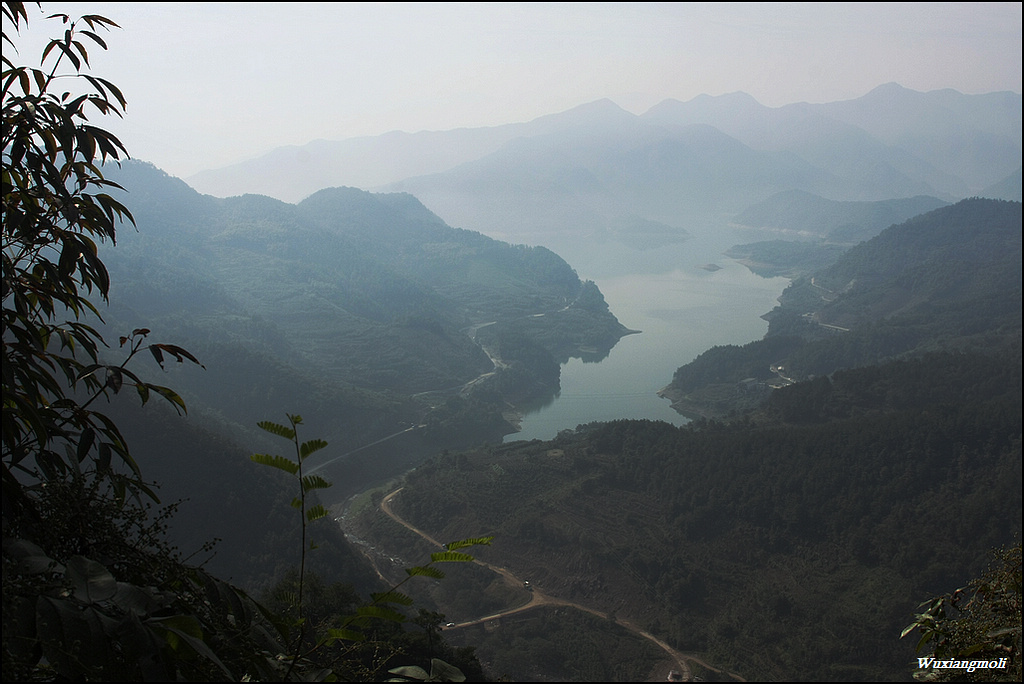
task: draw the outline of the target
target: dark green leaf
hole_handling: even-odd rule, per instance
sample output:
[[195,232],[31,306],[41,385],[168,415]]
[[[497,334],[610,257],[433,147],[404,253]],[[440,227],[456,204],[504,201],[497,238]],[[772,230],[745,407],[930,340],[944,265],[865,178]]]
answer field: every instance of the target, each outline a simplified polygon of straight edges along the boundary
[[63,571],[63,566],[47,556],[43,550],[36,545],[26,540],[18,540],[4,546],[4,552],[17,561],[17,573],[32,575],[50,571]]
[[430,674],[420,667],[414,665],[412,666],[403,666],[390,669],[389,673],[417,680],[426,681],[430,679]]
[[362,633],[355,630],[340,628],[333,628],[328,630],[328,635],[334,639],[350,641],[364,641],[367,637]]
[[278,455],[258,454],[254,454],[249,457],[253,462],[273,467],[293,475],[297,473],[299,466],[295,462]]
[[473,538],[450,542],[445,547],[446,549],[452,551],[462,548],[470,547],[478,545],[490,545],[494,537],[482,537],[480,538]]
[[291,440],[295,438],[295,430],[282,425],[268,421],[259,421],[257,426],[266,431]]
[[81,433],[77,447],[77,459],[79,463],[84,462],[87,457],[95,439],[95,431],[90,427],[86,427]]
[[448,551],[443,551],[441,552],[436,552],[431,554],[431,558],[432,562],[472,562],[475,558],[467,553]]
[[323,489],[330,488],[332,484],[320,476],[316,475],[309,475],[302,478],[302,488],[304,492],[316,489]]
[[306,517],[308,522],[312,522],[319,519],[326,517],[329,515],[328,511],[320,504],[316,504],[308,509],[306,512]]
[[76,598],[87,603],[94,603],[107,600],[113,597],[117,589],[117,582],[107,569],[101,564],[91,559],[80,556],[74,556],[67,562],[66,575],[71,584]]
[[435,568],[428,566],[415,566],[413,567],[404,569],[409,576],[424,576],[436,579],[442,579],[446,576],[443,572]]
[[360,606],[357,610],[357,614],[363,617],[369,617],[394,622],[405,622],[406,616],[394,610],[383,606],[373,605]]
[[431,658],[431,668],[430,679],[433,681],[460,682],[464,682],[466,679],[465,675],[457,668],[444,661],[437,658]]
[[303,460],[313,453],[322,449],[328,445],[328,443],[321,439],[315,439],[303,443],[300,447],[300,458]]
[[118,582],[116,591],[111,601],[125,611],[141,616],[148,614],[156,610],[160,606],[149,592],[137,586],[123,582]]
[[392,591],[373,593],[371,594],[371,598],[377,603],[395,603],[406,606],[411,606],[414,602],[412,598],[407,595],[397,591],[392,590]]

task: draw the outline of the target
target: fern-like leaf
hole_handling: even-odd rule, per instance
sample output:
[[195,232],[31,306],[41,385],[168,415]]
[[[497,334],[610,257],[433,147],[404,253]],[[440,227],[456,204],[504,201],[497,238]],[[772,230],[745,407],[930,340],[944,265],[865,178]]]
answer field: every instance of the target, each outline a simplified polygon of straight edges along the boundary
[[428,566],[417,566],[404,569],[409,576],[424,576],[436,579],[442,579],[446,576],[443,572],[435,568]]
[[249,457],[253,462],[269,466],[286,472],[293,475],[298,471],[298,464],[288,459],[278,455],[258,454],[253,454]]
[[310,475],[302,477],[302,490],[305,492],[315,489],[325,489],[331,487],[331,483],[320,476],[316,475]]
[[473,556],[465,553],[452,551],[444,551],[440,552],[431,553],[431,562],[471,562],[475,559]]
[[300,446],[300,459],[303,460],[313,453],[326,447],[328,444],[325,440],[319,439],[315,439],[304,442]]
[[306,510],[306,518],[309,523],[325,517],[329,514],[326,508],[322,504],[317,504]]
[[296,434],[294,429],[269,421],[260,421],[256,425],[262,429],[273,434],[280,436],[286,439],[293,440]]
[[336,640],[357,641],[363,641],[367,637],[361,632],[355,630],[340,628],[333,628],[328,630],[328,636],[332,639]]
[[392,609],[385,606],[373,605],[364,605],[357,608],[357,614],[364,617],[370,617],[400,623],[406,621],[406,616]]
[[371,597],[375,603],[393,603],[406,606],[411,606],[415,601],[407,595],[397,591],[393,591],[371,593]]
[[494,536],[489,537],[472,538],[451,542],[446,544],[445,548],[450,551],[454,551],[459,549],[480,545],[491,545]]

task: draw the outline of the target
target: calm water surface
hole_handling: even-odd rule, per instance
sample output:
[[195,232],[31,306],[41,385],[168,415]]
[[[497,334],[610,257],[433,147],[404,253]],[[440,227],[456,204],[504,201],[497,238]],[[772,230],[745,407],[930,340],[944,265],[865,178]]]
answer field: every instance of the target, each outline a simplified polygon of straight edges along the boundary
[[[710,238],[694,239],[644,259],[644,253],[620,254],[623,258],[659,272],[588,276],[579,268],[581,277],[596,280],[612,311],[625,326],[643,333],[623,337],[604,360],[591,364],[573,358],[561,368],[561,392],[548,404],[525,415],[520,432],[506,437],[505,441],[554,438],[558,431],[586,423],[626,418],[661,420],[680,425],[688,421],[671,409],[668,401],[655,394],[670,382],[675,370],[714,345],[743,344],[761,338],[767,330],[767,323],[759,317],[772,309],[789,280],[781,278],[763,279],[721,254],[724,249],[743,240],[742,236],[722,233]],[[677,264],[663,271],[655,260]],[[711,262],[722,268],[714,272],[702,268]]]

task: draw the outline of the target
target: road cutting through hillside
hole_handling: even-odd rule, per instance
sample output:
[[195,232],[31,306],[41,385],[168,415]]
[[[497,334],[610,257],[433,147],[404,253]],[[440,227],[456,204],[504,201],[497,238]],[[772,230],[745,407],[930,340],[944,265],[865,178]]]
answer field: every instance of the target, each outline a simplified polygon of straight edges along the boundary
[[[688,662],[695,663],[709,670],[723,674],[739,682],[746,682],[741,676],[714,667],[696,657],[679,652],[663,641],[629,621],[617,618],[609,618],[608,614],[579,604],[548,595],[536,586],[531,586],[531,600],[524,605],[480,618],[455,624],[452,628],[468,627],[532,609],[539,606],[564,606],[574,608],[604,619],[613,619],[615,623],[655,643],[667,653],[676,663],[684,681],[693,681],[693,675]],[[380,507],[383,512],[395,521],[434,545],[443,549],[445,545],[401,518],[392,510],[391,502],[404,489],[400,487],[381,499]],[[500,575],[513,585],[521,587],[526,584],[506,568],[498,567],[476,559],[472,561]]]

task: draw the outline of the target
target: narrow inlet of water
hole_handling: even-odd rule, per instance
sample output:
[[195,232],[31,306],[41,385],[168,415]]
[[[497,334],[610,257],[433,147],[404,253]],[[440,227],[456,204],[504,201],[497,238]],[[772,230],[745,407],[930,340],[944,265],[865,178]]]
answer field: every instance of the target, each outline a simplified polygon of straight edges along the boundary
[[[730,245],[720,240],[692,240],[678,246],[677,269],[658,273],[639,273],[595,278],[612,311],[626,327],[643,332],[622,338],[605,359],[594,364],[572,359],[561,367],[561,391],[549,404],[525,414],[520,432],[506,436],[505,441],[555,438],[559,431],[592,422],[622,419],[646,419],[666,421],[680,426],[688,421],[670,408],[669,402],[656,394],[671,381],[674,371],[714,345],[745,344],[764,336],[768,323],[759,317],[771,310],[789,281],[783,278],[763,279],[720,253]],[[707,268],[712,263],[719,269]]]

